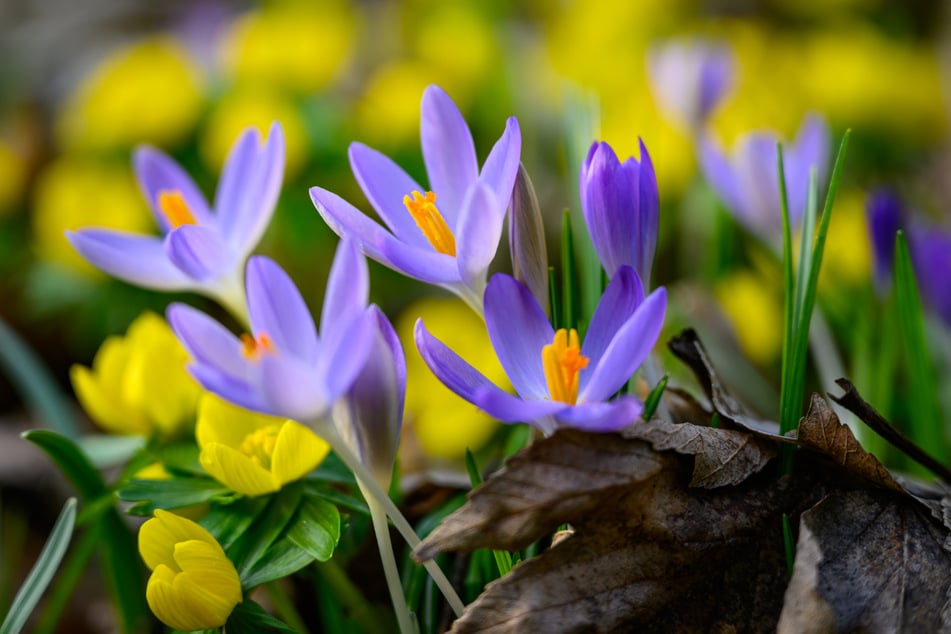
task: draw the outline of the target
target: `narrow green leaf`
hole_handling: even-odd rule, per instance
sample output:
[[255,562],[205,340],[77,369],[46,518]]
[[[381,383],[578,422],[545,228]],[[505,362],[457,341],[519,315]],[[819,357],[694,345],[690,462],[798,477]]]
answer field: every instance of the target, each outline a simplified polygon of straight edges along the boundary
[[258,604],[250,600],[246,600],[236,606],[232,612],[225,626],[226,631],[230,634],[256,634],[267,631],[296,633],[297,631],[269,614]]
[[791,578],[793,573],[796,548],[793,540],[791,528],[787,513],[782,513],[782,526],[784,545],[784,549],[786,558],[787,578]]
[[220,498],[235,495],[229,488],[210,478],[175,477],[167,480],[146,480],[134,479],[116,492],[120,500],[137,503],[129,510],[130,513],[140,515],[150,515],[157,509],[176,509],[206,502]]
[[101,523],[97,522],[85,531],[70,550],[48,595],[41,613],[35,627],[35,634],[49,634],[56,631],[62,615],[78,585],[89,567],[89,563],[98,546],[102,539],[103,532]]
[[79,437],[76,441],[79,448],[87,457],[95,468],[99,469],[112,467],[126,462],[145,446],[146,442],[142,436],[126,435],[91,434]]
[[56,382],[39,358],[9,325],[0,318],[0,366],[5,372],[21,396],[25,404],[38,419],[43,421],[57,432],[67,437],[76,438],[80,433],[80,426],[73,415],[69,402],[61,393]]
[[474,489],[478,487],[483,481],[480,473],[476,464],[475,459],[471,451],[467,447],[465,454],[465,458],[466,468],[470,479],[471,487]]
[[788,196],[785,178],[783,149],[781,144],[777,144],[777,166],[781,205],[783,232],[783,257],[784,293],[784,311],[780,402],[780,423],[781,427],[788,424],[791,394],[790,392],[793,367],[792,349],[795,327],[794,298],[796,294],[792,259],[791,226],[788,204]]
[[203,527],[211,533],[223,548],[227,551],[237,539],[244,535],[248,528],[265,510],[270,500],[266,497],[257,497],[255,498],[243,498],[230,504],[222,505],[213,505],[211,509],[199,522]]
[[793,313],[798,328],[798,321],[802,318],[807,286],[804,281],[809,279],[809,273],[812,267],[814,241],[815,237],[818,208],[818,169],[814,166],[810,169],[807,192],[807,203],[801,226],[800,255],[798,265],[796,295]]
[[45,430],[32,430],[23,433],[22,437],[36,445],[45,452],[62,471],[73,484],[82,499],[91,500],[106,494],[107,490],[102,477],[76,443],[67,437],[56,432]]
[[251,525],[245,534],[238,538],[226,551],[236,568],[244,585],[247,576],[269,548],[283,532],[294,515],[302,497],[303,488],[298,482],[283,488],[271,497],[266,508]]
[[71,497],[65,504],[35,564],[14,598],[10,609],[0,627],[0,634],[15,634],[21,631],[52,579],[68,547],[72,534],[75,520],[77,500]]
[[334,505],[320,498],[308,495],[303,497],[293,522],[287,532],[287,538],[294,544],[311,555],[315,560],[323,562],[330,559],[338,542],[340,534],[340,513]]
[[667,385],[669,376],[665,374],[658,382],[651,391],[645,401],[642,416],[642,420],[650,420],[656,411]]
[[[506,574],[512,569],[512,558],[510,552],[494,550],[492,552],[500,577]],[[466,465],[472,487],[474,489],[480,485],[483,481],[473,455],[468,448],[466,451]]]
[[561,305],[562,321],[558,326],[564,328],[577,328],[577,311],[579,293],[577,284],[575,280],[576,274],[574,260],[574,242],[570,211],[565,210],[563,214],[561,249],[562,301]]
[[[941,462],[946,463],[948,459],[947,444],[944,436],[942,420],[937,397],[938,393],[934,367],[925,334],[923,313],[913,267],[904,234],[900,231],[896,238],[895,261],[895,278],[896,298],[902,345],[908,377],[909,397],[907,401],[911,423],[908,435],[915,443],[924,448]],[[912,467],[919,471],[921,467]]]

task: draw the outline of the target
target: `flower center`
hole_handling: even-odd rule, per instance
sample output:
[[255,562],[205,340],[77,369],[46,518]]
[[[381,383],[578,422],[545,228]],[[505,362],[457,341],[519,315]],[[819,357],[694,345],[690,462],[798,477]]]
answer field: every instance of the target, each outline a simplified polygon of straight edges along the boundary
[[239,447],[239,451],[250,458],[252,462],[265,469],[270,470],[272,457],[280,430],[279,425],[268,425],[252,432],[246,436]]
[[158,204],[160,211],[168,223],[171,229],[175,229],[186,224],[194,225],[198,223],[188,206],[181,192],[177,190],[164,190],[159,192],[158,199]]
[[257,338],[247,332],[239,336],[242,344],[242,355],[246,358],[255,362],[259,360],[263,354],[274,354],[276,350],[268,334],[261,332]]
[[555,334],[552,343],[543,347],[542,352],[543,367],[550,396],[552,400],[573,404],[577,402],[579,372],[588,366],[589,358],[581,354],[578,335],[576,330],[559,329]]
[[445,254],[456,257],[456,246],[454,237],[445,220],[435,204],[436,196],[433,192],[428,192],[424,195],[417,191],[413,191],[411,195],[405,195],[402,201],[422,232],[436,251]]

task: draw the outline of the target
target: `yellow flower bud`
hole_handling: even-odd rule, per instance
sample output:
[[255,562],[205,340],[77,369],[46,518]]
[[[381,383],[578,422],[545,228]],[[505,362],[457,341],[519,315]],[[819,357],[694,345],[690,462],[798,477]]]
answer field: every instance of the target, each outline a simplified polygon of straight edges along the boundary
[[164,320],[148,311],[135,320],[124,337],[108,337],[94,359],[92,369],[77,365],[71,368],[71,378],[77,397],[91,418],[105,430],[111,433],[172,436],[185,429],[194,417],[201,388],[186,370],[188,355]]
[[210,475],[236,492],[249,496],[255,496],[275,492],[284,485],[300,478],[314,469],[330,451],[330,446],[308,428],[294,421],[251,412],[226,402],[208,392],[201,400],[196,428],[196,439],[201,450],[199,462]]
[[208,629],[224,625],[235,606],[242,600],[241,584],[236,569],[214,537],[197,523],[163,510],[155,510],[155,516],[142,526],[139,533],[139,551],[144,561],[153,572],[147,583],[146,598],[152,612],[166,625],[184,631]]

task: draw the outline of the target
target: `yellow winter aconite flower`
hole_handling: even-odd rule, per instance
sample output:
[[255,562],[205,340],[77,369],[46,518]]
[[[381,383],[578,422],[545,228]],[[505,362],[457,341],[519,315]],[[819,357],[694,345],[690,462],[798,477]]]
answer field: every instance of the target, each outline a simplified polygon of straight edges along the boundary
[[57,125],[59,140],[68,148],[110,148],[145,143],[168,145],[181,141],[198,120],[203,99],[198,70],[181,45],[169,37],[153,37],[141,40],[132,45],[118,50],[103,61],[64,104]]
[[152,612],[166,625],[182,631],[190,631],[214,628],[224,625],[234,608],[242,599],[241,585],[236,569],[214,537],[198,524],[161,509],[155,511],[155,516],[142,525],[138,538],[140,555],[153,572],[147,583],[146,598]]
[[0,140],[0,216],[11,210],[19,200],[25,188],[27,180],[27,165],[25,160],[19,155],[14,147]]
[[77,397],[90,417],[105,430],[111,433],[172,436],[186,429],[194,417],[201,388],[185,369],[189,357],[166,322],[154,313],[147,312],[135,320],[124,337],[116,336],[107,338],[94,358],[92,369],[75,364],[71,369],[70,375]]
[[[409,142],[418,135],[419,125],[420,97],[428,84],[441,83],[439,75],[428,66],[418,62],[401,60],[389,62],[378,67],[369,78],[363,94],[356,105],[355,114],[356,123],[365,141],[373,146],[388,148]],[[466,104],[459,103],[460,108],[465,112]]]
[[314,469],[330,451],[329,445],[300,423],[256,413],[238,407],[207,393],[201,401],[195,437],[201,450],[200,463],[210,475],[236,492],[249,496],[256,496],[277,491],[284,485],[300,478]]
[[85,275],[102,277],[102,273],[87,263],[69,243],[64,232],[90,226],[105,227],[137,233],[146,233],[153,230],[154,222],[136,185],[131,169],[128,165],[117,165],[70,157],[60,157],[45,167],[38,177],[35,185],[32,217],[34,237],[39,254],[44,260],[68,267]]
[[482,321],[461,300],[446,298],[427,298],[410,305],[403,313],[397,325],[397,331],[406,351],[407,372],[406,419],[423,452],[431,458],[457,460],[463,458],[467,448],[475,450],[485,445],[498,427],[499,423],[446,388],[428,368],[416,349],[413,332],[416,319],[422,317],[429,331],[454,350],[492,381],[503,387],[508,385],[507,375],[496,357]]
[[777,359],[781,351],[783,320],[781,290],[777,296],[776,287],[768,284],[760,277],[749,271],[738,271],[729,275],[719,282],[716,291],[718,301],[733,325],[742,351],[752,360],[761,364],[768,364]]

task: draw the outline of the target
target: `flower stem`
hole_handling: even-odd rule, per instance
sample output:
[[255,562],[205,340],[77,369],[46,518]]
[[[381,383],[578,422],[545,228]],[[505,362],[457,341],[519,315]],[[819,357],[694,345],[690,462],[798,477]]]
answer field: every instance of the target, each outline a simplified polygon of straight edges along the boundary
[[[411,548],[416,548],[421,541],[408,521],[380,486],[365,465],[357,458],[329,420],[319,420],[311,423],[318,435],[328,442],[341,459],[354,474],[368,503],[373,499],[379,504]],[[461,616],[465,606],[447,577],[432,559],[423,563],[423,565],[449,604],[456,616]]]
[[366,599],[334,559],[323,562],[317,562],[316,571],[331,590],[335,599],[341,603],[354,621],[368,634],[386,634],[388,628],[377,620],[376,613]]
[[413,634],[416,630],[402,587],[400,577],[389,534],[389,527],[386,513],[371,495],[365,495],[379,549],[385,577],[400,631],[404,634]]

